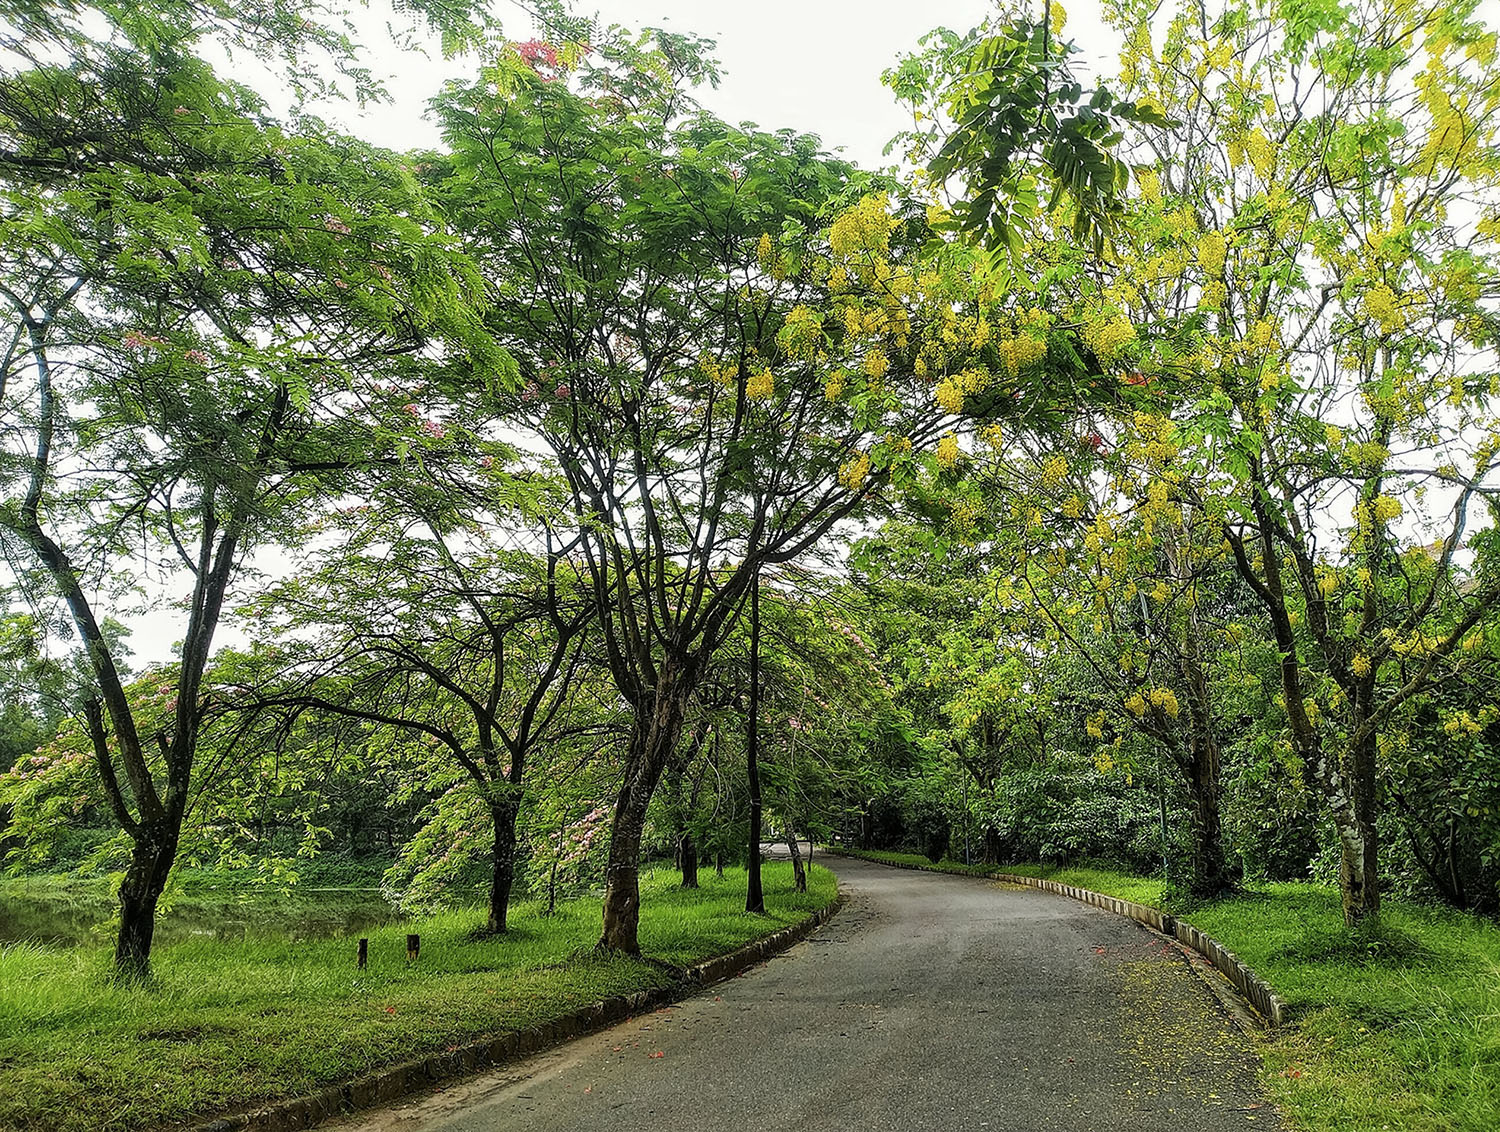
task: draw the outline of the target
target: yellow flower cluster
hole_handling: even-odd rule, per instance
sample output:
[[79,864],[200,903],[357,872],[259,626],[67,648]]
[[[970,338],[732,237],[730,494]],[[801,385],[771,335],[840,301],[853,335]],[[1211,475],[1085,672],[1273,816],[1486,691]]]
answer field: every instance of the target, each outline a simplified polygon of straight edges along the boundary
[[746,383],[745,390],[747,398],[754,400],[767,400],[774,394],[774,377],[769,368],[764,368],[750,376]]
[[722,363],[711,354],[705,353],[700,357],[698,365],[701,372],[717,385],[726,389],[733,388],[737,381],[738,369],[738,363],[731,361]]
[[1123,706],[1139,719],[1146,714],[1147,708],[1146,701],[1139,692],[1134,692],[1123,701]]
[[950,432],[942,437],[938,443],[935,455],[939,464],[946,468],[952,468],[959,462],[960,452],[956,435]]
[[874,381],[878,382],[885,376],[889,369],[889,359],[883,350],[873,349],[866,352],[862,364],[863,371]]
[[1400,516],[1403,510],[1400,501],[1383,494],[1376,497],[1373,503],[1373,511],[1375,519],[1380,522],[1388,522]]
[[1002,451],[1004,444],[1004,434],[1002,426],[997,423],[992,423],[980,429],[979,434],[980,438],[990,445],[993,450],[997,452]]
[[1372,472],[1381,470],[1389,459],[1391,454],[1389,448],[1375,441],[1366,441],[1352,446],[1348,451],[1350,458],[1361,469]]
[[839,482],[851,490],[857,490],[861,487],[868,476],[870,469],[870,459],[868,453],[861,453],[845,463],[840,467],[838,478]]
[[1163,687],[1157,687],[1150,690],[1147,697],[1150,703],[1172,718],[1177,718],[1180,710],[1179,702],[1171,690]]
[[845,211],[836,218],[829,232],[830,248],[835,256],[848,257],[862,251],[885,257],[889,249],[889,236],[893,223],[888,211],[889,203],[885,194],[869,194],[854,207]]
[[786,315],[779,338],[783,349],[788,357],[797,360],[812,360],[816,358],[823,341],[821,317],[806,305],[797,305]]
[[1373,668],[1370,659],[1362,653],[1357,653],[1353,658],[1351,662],[1351,669],[1357,677],[1363,678],[1368,676]]
[[845,373],[841,370],[835,370],[825,383],[825,398],[829,401],[837,401],[842,395],[845,388]]
[[956,414],[961,413],[966,396],[984,389],[990,384],[991,376],[984,369],[971,368],[949,376],[939,383],[934,394],[936,401],[948,413]]
[[1216,277],[1222,274],[1225,265],[1227,253],[1227,242],[1224,236],[1215,230],[1203,234],[1199,241],[1197,252],[1199,265],[1207,276]]
[[1107,365],[1118,359],[1129,345],[1137,339],[1136,327],[1124,315],[1103,310],[1098,310],[1084,320],[1081,332],[1084,341],[1102,363]]
[[949,506],[951,523],[956,531],[963,536],[971,535],[975,530],[980,512],[980,507],[978,503],[971,499],[966,498],[954,501]]
[[758,265],[764,270],[770,270],[775,258],[775,249],[773,240],[769,233],[762,233],[758,242],[756,257]]
[[884,441],[892,455],[901,456],[909,454],[914,447],[909,437],[892,432],[885,435]]
[[1400,299],[1387,284],[1382,283],[1364,293],[1363,308],[1367,316],[1379,322],[1382,334],[1391,334],[1400,331],[1406,324],[1406,318],[1401,308]]
[[1003,340],[997,348],[1010,374],[1015,376],[1023,369],[1035,364],[1045,358],[1047,351],[1046,341],[1024,334]]
[[1461,736],[1473,737],[1479,735],[1484,729],[1484,725],[1467,711],[1460,710],[1451,715],[1444,723],[1443,728],[1448,735],[1456,737]]
[[1097,740],[1103,740],[1103,725],[1107,719],[1103,710],[1094,713],[1086,719],[1086,730],[1089,736]]
[[1046,488],[1053,487],[1062,482],[1067,474],[1069,466],[1065,457],[1055,452],[1044,461],[1040,470],[1040,477],[1041,485]]

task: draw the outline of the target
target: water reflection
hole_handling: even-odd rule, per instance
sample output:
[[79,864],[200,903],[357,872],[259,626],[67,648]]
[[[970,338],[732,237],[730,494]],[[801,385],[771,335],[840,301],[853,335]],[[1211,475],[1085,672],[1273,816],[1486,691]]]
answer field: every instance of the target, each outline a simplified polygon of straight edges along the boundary
[[[165,944],[195,938],[238,940],[250,935],[299,941],[358,933],[402,918],[375,888],[339,888],[297,889],[289,891],[235,888],[219,891],[210,889],[175,895],[158,917],[156,940]],[[118,907],[106,887],[95,883],[78,889],[48,880],[32,883],[13,881],[0,886],[0,944],[25,940],[60,946],[107,943],[113,939]]]

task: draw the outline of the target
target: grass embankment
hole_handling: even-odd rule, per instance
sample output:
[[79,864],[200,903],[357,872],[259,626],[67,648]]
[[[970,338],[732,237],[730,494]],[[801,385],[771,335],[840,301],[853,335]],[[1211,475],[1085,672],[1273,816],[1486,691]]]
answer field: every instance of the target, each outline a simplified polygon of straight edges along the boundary
[[[121,987],[108,980],[108,949],[10,944],[0,949],[0,1129],[57,1132],[139,1129],[216,1113],[239,1104],[304,1093],[392,1063],[488,1035],[523,1029],[606,997],[669,985],[675,968],[721,954],[803,918],[834,900],[837,883],[828,871],[814,869],[806,896],[793,892],[789,863],[765,866],[767,917],[744,914],[744,870],[704,871],[700,891],[683,891],[669,870],[644,873],[640,941],[648,961],[597,957],[591,952],[600,930],[597,898],[568,901],[547,917],[539,905],[513,905],[510,933],[494,940],[471,938],[484,914],[472,909],[368,929],[370,968],[357,971],[352,938],[297,941],[251,936],[239,941],[193,940],[157,948],[152,986]],[[421,959],[410,967],[405,960],[405,934],[421,933]]]
[[[1167,900],[1163,881],[1102,868],[1028,865],[970,866],[944,861],[942,870],[980,875],[998,871],[1044,878],[1167,909],[1217,939],[1265,978],[1290,1006],[1292,1024],[1262,1042],[1265,1088],[1282,1107],[1292,1128],[1313,1132],[1391,1129],[1403,1132],[1491,1132],[1500,1127],[1500,925],[1478,917],[1386,900],[1378,929],[1346,932],[1336,889],[1307,883],[1258,884],[1231,898],[1193,904]],[[931,864],[920,855],[864,852],[853,855],[900,865]]]

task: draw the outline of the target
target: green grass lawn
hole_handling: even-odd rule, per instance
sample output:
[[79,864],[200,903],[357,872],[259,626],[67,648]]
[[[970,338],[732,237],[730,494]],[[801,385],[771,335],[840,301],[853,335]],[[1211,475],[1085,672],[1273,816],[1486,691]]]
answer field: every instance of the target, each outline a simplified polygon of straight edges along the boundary
[[[1290,1127],[1307,1132],[1493,1132],[1500,1127],[1500,925],[1483,918],[1386,900],[1378,929],[1351,934],[1343,926],[1338,892],[1331,887],[1304,883],[1255,884],[1238,896],[1194,905],[1172,902],[1169,909],[1222,943],[1269,981],[1290,1006],[1292,1024],[1262,1041],[1265,1089],[1282,1107]],[[970,866],[944,861],[942,870],[980,875],[995,871],[1040,877],[1159,907],[1166,900],[1163,880],[1103,868],[1030,865]],[[930,864],[919,855],[863,851],[855,855],[894,864]]]
[[[765,865],[768,917],[744,914],[744,870],[702,871],[700,891],[681,891],[671,870],[643,873],[640,940],[648,961],[593,956],[600,914],[597,897],[568,901],[549,917],[536,904],[512,906],[512,932],[498,939],[471,940],[484,915],[477,908],[368,929],[370,968],[357,971],[352,938],[293,941],[253,935],[239,941],[192,940],[159,947],[154,956],[154,983],[141,989],[117,986],[107,978],[110,950],[100,946],[52,947],[23,943],[0,946],[0,1129],[57,1132],[139,1129],[215,1113],[238,1104],[303,1093],[382,1066],[487,1035],[520,1029],[606,997],[669,984],[669,969],[721,954],[800,919],[833,901],[837,883],[828,871],[815,868],[807,895],[795,894],[788,862]],[[407,966],[404,936],[409,930],[422,936],[420,961]]]

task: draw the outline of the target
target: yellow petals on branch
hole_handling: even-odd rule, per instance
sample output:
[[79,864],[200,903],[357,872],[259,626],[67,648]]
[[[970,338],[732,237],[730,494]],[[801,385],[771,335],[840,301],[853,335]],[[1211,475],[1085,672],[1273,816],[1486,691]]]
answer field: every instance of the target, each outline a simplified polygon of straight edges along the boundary
[[770,270],[775,260],[775,248],[773,240],[769,233],[762,233],[758,242],[756,255],[757,263],[763,270]]
[[752,375],[746,382],[745,390],[747,398],[753,400],[766,400],[774,395],[774,376],[767,367]]
[[1401,503],[1397,500],[1390,496],[1382,494],[1376,497],[1373,503],[1373,512],[1376,520],[1382,522],[1388,522],[1400,516],[1403,510]]
[[1351,669],[1357,677],[1362,678],[1369,676],[1372,670],[1372,664],[1368,657],[1362,653],[1358,653],[1353,658],[1351,662]]
[[1363,298],[1363,308],[1366,315],[1380,324],[1381,333],[1386,334],[1396,333],[1406,326],[1406,318],[1401,308],[1401,300],[1389,286],[1383,283],[1366,292]]
[[869,474],[871,464],[869,455],[865,452],[860,454],[841,465],[838,476],[839,482],[851,490],[857,490],[863,485]]
[[1104,711],[1097,711],[1088,717],[1086,721],[1086,730],[1089,736],[1097,740],[1103,740],[1103,727],[1106,717]]
[[1199,265],[1207,276],[1216,277],[1223,273],[1227,255],[1227,242],[1224,236],[1215,230],[1203,234],[1198,243],[1197,256]]
[[1045,358],[1047,351],[1046,342],[1028,335],[1019,335],[1008,339],[998,344],[998,349],[1009,373],[1014,376],[1024,369],[1039,362]]
[[1150,703],[1172,718],[1177,718],[1180,711],[1179,703],[1173,692],[1169,688],[1157,687],[1150,690],[1147,697]]
[[825,384],[825,399],[829,401],[836,401],[842,396],[845,389],[845,373],[840,370],[834,372],[827,380]]
[[945,468],[952,468],[956,466],[960,457],[960,451],[956,435],[952,433],[948,433],[940,439],[935,453],[938,463]]
[[894,222],[889,215],[889,202],[886,194],[870,194],[835,219],[829,233],[830,248],[836,257],[849,257],[862,252],[884,257],[889,252],[889,236]]
[[786,316],[779,337],[782,348],[788,357],[797,360],[812,360],[816,357],[823,343],[822,320],[816,312],[804,305],[797,305]]
[[1080,335],[1102,364],[1107,365],[1119,359],[1129,345],[1137,340],[1137,332],[1130,320],[1120,313],[1100,310],[1085,319]]

